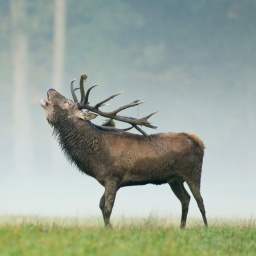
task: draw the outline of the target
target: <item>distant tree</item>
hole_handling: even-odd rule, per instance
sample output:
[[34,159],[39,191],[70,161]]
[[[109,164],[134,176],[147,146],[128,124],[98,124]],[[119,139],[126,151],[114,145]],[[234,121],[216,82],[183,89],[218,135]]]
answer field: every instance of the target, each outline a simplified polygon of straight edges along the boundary
[[28,62],[28,43],[25,26],[26,16],[26,0],[12,0],[10,3],[12,26],[12,44],[13,66],[13,105],[13,126],[14,134],[13,138],[14,170],[22,173],[26,170],[30,169],[32,160],[32,155],[31,120],[29,114],[30,113],[29,106],[29,91],[27,78]]
[[[52,87],[56,89],[61,91],[63,84],[64,71],[65,47],[65,41],[66,19],[66,0],[55,0],[54,5],[54,13],[53,36],[53,64],[52,83]],[[57,172],[62,169],[63,161],[57,161],[55,160],[63,156],[55,145],[53,145],[53,160],[54,170],[57,170]]]
[[65,47],[65,32],[66,24],[65,26],[66,20],[65,16],[66,10],[66,0],[55,0],[54,15],[54,36],[53,49],[54,47],[53,54],[53,71],[52,86],[57,89],[59,90],[60,89],[63,82],[64,65]]

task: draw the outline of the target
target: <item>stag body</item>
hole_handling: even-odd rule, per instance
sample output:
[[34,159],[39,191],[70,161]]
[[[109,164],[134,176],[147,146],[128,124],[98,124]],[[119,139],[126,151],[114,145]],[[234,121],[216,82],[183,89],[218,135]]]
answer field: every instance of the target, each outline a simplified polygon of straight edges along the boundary
[[184,133],[164,133],[147,136],[134,134],[123,131],[111,130],[93,124],[89,121],[98,115],[88,112],[83,112],[79,109],[78,104],[67,99],[55,90],[51,89],[48,92],[48,101],[40,101],[45,110],[48,122],[54,127],[54,131],[63,150],[70,161],[76,164],[81,171],[95,178],[99,183],[105,187],[105,191],[100,201],[100,206],[106,227],[110,225],[109,221],[118,188],[126,186],[150,184],[161,184],[168,183],[175,194],[181,202],[182,207],[181,228],[185,227],[190,197],[183,185],[184,181],[187,183],[195,198],[201,212],[205,225],[207,225],[203,200],[200,194],[200,185],[204,146],[202,142],[197,136]]

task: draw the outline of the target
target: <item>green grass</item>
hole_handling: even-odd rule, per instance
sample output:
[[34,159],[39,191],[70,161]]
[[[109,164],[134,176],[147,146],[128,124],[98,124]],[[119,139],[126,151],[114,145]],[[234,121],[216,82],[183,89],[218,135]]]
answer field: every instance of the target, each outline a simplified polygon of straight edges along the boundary
[[256,255],[256,220],[240,220],[232,221],[210,220],[210,227],[207,229],[204,228],[201,220],[196,220],[189,224],[186,230],[180,230],[177,223],[174,224],[165,219],[150,218],[146,219],[124,219],[114,221],[113,229],[106,229],[102,227],[102,221],[99,219],[63,219],[59,218],[53,219],[48,218],[26,217],[2,217],[0,220],[0,256],[11,255],[45,255],[99,255],[103,256],[142,255],[218,255]]

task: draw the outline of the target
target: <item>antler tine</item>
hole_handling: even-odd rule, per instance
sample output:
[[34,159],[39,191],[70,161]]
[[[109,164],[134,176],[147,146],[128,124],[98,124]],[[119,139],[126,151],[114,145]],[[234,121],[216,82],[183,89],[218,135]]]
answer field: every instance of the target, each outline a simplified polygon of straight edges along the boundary
[[81,97],[80,106],[81,108],[85,105],[89,103],[88,101],[90,92],[94,87],[98,86],[99,85],[95,85],[91,87],[87,90],[86,94],[85,95],[84,85],[84,81],[89,77],[85,74],[81,74],[80,81],[80,89]]
[[133,126],[133,127],[143,134],[145,137],[149,137],[148,134],[139,127],[136,125]]
[[83,104],[89,104],[88,100],[89,98],[90,91],[95,87],[99,85],[93,85],[95,86],[91,86],[87,91],[85,97],[85,102],[84,100]]
[[[154,114],[158,112],[154,112],[149,115],[145,117],[137,119],[136,118],[121,116],[113,115],[112,118],[120,121],[128,123],[134,126],[135,126],[139,125],[144,126],[155,129],[157,128],[157,126],[153,126],[150,122],[146,121]],[[138,130],[137,127],[136,129]]]
[[121,94],[122,93],[124,92],[122,91],[120,92],[119,92],[115,94],[100,102],[95,105],[95,108],[98,108],[105,105],[104,103]]
[[158,112],[159,111],[156,111],[154,112],[143,118],[142,117],[143,123],[143,125],[150,128],[156,129],[157,127],[158,126],[154,126],[149,122],[147,121],[150,117]]
[[145,102],[146,101],[141,101],[141,98],[137,99],[130,103],[120,107],[117,109],[111,112],[110,113],[114,115],[115,115],[119,112],[125,109],[136,106]]
[[75,93],[76,88],[75,90],[73,84],[76,80],[77,79],[73,79],[70,84],[71,90],[71,92],[74,102],[76,102],[77,104],[78,100],[76,96]]
[[84,85],[83,84],[84,80],[85,80],[89,77],[85,74],[81,74],[80,79],[80,86],[81,100],[81,104],[86,103],[84,104],[88,103],[88,97],[87,95],[87,100],[86,102],[86,97],[84,89]]

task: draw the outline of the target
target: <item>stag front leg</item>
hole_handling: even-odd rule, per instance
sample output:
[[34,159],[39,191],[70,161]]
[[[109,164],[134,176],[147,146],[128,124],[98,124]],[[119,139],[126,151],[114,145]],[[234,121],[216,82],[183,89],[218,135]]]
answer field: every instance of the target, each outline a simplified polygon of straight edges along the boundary
[[114,203],[117,191],[117,187],[116,183],[112,181],[113,182],[106,182],[105,185],[105,191],[100,201],[100,207],[102,211],[104,222],[106,227],[111,227],[110,221],[110,217],[112,212],[112,210]]

